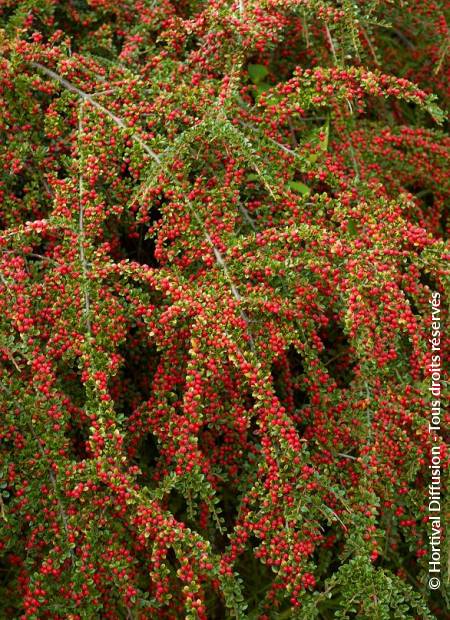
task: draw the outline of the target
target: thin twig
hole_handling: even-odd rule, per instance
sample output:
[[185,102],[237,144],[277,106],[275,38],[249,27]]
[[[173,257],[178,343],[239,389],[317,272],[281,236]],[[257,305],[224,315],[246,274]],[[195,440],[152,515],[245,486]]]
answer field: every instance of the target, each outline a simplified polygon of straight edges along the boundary
[[[84,224],[84,216],[83,195],[84,191],[83,182],[83,160],[81,148],[80,147],[79,186],[79,251],[83,274],[83,283],[85,307],[85,312],[86,328],[89,338],[91,335],[90,310],[90,301],[88,289],[88,269],[85,256],[84,245],[85,241]],[[82,131],[82,116],[83,102],[80,106],[78,128],[80,145],[81,145]]]
[[3,520],[7,522],[8,520],[6,515],[4,502],[3,499],[1,492],[0,493],[0,513]]
[[[216,247],[207,231],[205,231],[205,237],[208,242],[211,246],[213,250],[216,260],[218,264],[222,269],[230,285],[230,289],[232,293],[236,300],[240,303],[243,300],[231,277],[226,263],[223,256],[218,248]],[[254,350],[254,344],[253,337],[250,331],[249,326],[249,320],[245,312],[241,310],[240,313],[241,318],[243,319],[246,325],[248,334],[250,339],[250,345],[253,352]]]
[[[51,483],[54,490],[55,497],[57,501],[61,519],[67,537],[69,533],[68,528],[68,518],[63,505],[60,499],[55,475],[49,464],[48,472],[49,478]],[[37,444],[42,456],[45,462],[47,458],[44,450],[41,444],[41,440],[37,437],[35,433],[31,423],[29,421],[28,425],[31,433]],[[73,565],[75,558],[75,556],[72,548],[70,548],[71,559]]]
[[248,223],[254,231],[257,231],[257,228],[253,219],[249,214],[248,210],[241,204],[239,204],[239,209],[244,217],[244,218]]
[[4,351],[10,361],[11,361],[18,372],[21,372],[21,370],[16,361],[13,355],[9,350],[6,350]]
[[441,52],[439,60],[435,67],[433,71],[434,75],[437,75],[441,69],[444,60],[447,54],[450,38],[447,37],[444,41],[444,42],[441,48]]
[[362,26],[360,26],[364,37],[367,43],[375,63],[378,65],[380,64],[378,59],[374,48],[366,31]]
[[358,458],[351,455],[350,455],[343,453],[338,453],[338,457],[339,456],[354,460],[358,460]]
[[398,29],[394,27],[393,31],[395,34],[405,45],[407,47],[410,49],[415,49],[415,45]]
[[48,261],[58,266],[62,265],[52,258],[47,256],[32,252],[27,252],[19,249],[11,250],[4,249],[0,251],[5,254],[19,254],[26,258],[29,257],[36,258],[41,260]]
[[[85,92],[61,76],[57,73],[38,62],[30,62],[30,64],[61,84],[68,90],[76,94],[84,100],[113,120],[116,125],[125,130],[130,129],[123,120],[123,119],[112,112],[97,101],[94,96]],[[161,159],[146,143],[138,134],[132,133],[130,137],[142,147],[146,153],[154,159],[157,163],[161,164]]]
[[328,41],[332,52],[335,63],[337,65],[338,63],[335,46],[333,41],[327,24],[325,22],[325,30],[327,38]]
[[306,47],[308,50],[310,46],[309,29],[308,24],[306,11],[303,11],[304,21],[305,22],[304,26],[305,38]]

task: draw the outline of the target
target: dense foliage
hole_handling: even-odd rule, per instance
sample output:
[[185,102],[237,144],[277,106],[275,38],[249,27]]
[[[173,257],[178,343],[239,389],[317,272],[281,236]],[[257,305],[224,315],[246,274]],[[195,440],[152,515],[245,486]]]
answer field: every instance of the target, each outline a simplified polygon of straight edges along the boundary
[[[449,143],[443,119],[448,85],[446,3],[432,0],[3,0],[0,4],[0,130],[1,134],[0,211],[0,477],[0,618],[61,619],[376,619],[446,618],[446,538],[442,543],[443,586],[434,592],[427,589],[428,551],[427,494],[432,437],[429,431],[430,296],[439,291],[444,324],[449,281],[448,166]],[[449,458],[443,435],[440,442],[445,487]],[[449,339],[443,334],[442,357],[448,353]]]

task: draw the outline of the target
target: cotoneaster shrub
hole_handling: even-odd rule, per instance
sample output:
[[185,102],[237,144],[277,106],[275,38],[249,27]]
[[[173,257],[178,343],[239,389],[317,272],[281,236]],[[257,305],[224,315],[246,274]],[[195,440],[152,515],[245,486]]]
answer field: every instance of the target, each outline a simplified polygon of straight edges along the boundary
[[[449,141],[443,123],[448,83],[446,3],[429,1],[225,0],[207,1],[5,0],[0,7],[1,257],[0,262],[1,438],[1,618],[96,619],[416,619],[445,618],[448,538],[443,532],[443,587],[432,594],[427,588],[428,553],[429,415],[430,296],[439,291],[445,325],[450,255],[447,214]],[[441,451],[444,491],[449,458],[443,435]],[[450,344],[444,331],[441,347],[444,360]]]

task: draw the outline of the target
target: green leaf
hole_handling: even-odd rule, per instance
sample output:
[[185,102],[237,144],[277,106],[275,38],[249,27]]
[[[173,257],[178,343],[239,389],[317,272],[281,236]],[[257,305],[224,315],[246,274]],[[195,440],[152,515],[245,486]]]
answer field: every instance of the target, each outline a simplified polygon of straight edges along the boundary
[[266,97],[265,103],[269,106],[278,104],[281,100],[281,96],[277,94],[271,93]]
[[352,237],[356,237],[358,234],[355,220],[354,220],[350,218],[347,223],[347,230],[350,236]]
[[446,115],[444,111],[437,105],[435,96],[431,95],[426,99],[425,103],[425,107],[434,120],[437,124],[442,125],[446,119]]
[[264,65],[254,64],[250,64],[248,67],[248,71],[250,78],[254,84],[261,83],[268,74],[268,69]]
[[258,84],[257,83],[256,89],[258,96],[267,91],[271,88],[270,84],[266,83],[267,82],[263,82]]
[[294,191],[303,195],[309,195],[311,192],[310,188],[304,184],[300,182],[296,181],[290,181],[288,184],[290,188]]

